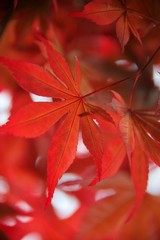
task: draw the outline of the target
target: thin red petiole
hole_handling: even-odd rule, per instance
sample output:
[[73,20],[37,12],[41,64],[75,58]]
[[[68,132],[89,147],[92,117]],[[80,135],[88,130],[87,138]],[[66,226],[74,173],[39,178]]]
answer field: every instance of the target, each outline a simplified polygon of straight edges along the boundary
[[125,78],[113,83],[109,85],[107,85],[94,91],[84,95],[80,98],[85,98],[89,96],[93,95],[100,92],[101,91],[105,90],[122,83],[133,78],[135,78],[134,84],[131,95],[130,99],[130,103],[129,106],[131,107],[133,101],[135,88],[138,81],[140,77],[149,65],[154,58],[156,54],[157,54],[160,49],[160,45],[154,52],[152,55],[143,67],[136,72],[131,76],[129,76]]
[[100,92],[101,91],[106,90],[104,89],[108,89],[114,86],[124,82],[128,80],[133,78],[135,76],[131,76],[127,77],[118,81],[113,83],[109,85],[107,85],[94,91],[87,94],[81,97],[82,98],[84,98],[95,94]]
[[139,79],[143,73],[147,68],[154,58],[156,54],[157,54],[160,49],[160,45],[154,52],[147,62],[146,63],[141,69],[139,69],[136,75],[134,83],[131,94],[130,98],[129,107],[131,110],[133,103],[134,95],[136,86]]

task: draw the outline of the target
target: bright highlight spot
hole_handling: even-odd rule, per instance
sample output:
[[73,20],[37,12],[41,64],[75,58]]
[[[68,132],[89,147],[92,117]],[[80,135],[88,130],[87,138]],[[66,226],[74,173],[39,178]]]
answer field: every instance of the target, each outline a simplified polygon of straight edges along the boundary
[[[58,183],[60,184],[64,184],[64,186],[61,186],[62,189],[66,191],[76,191],[80,189],[81,187],[80,183],[78,182],[82,180],[81,176],[80,176],[77,174],[69,173],[65,173],[59,181]],[[66,186],[65,184],[66,182]]]
[[27,223],[32,221],[33,219],[33,217],[27,216],[21,216],[19,215],[15,218],[17,218],[17,220],[23,223]]
[[1,177],[0,175],[0,195],[3,194],[7,194],[9,192],[10,188],[7,182],[4,177]]
[[13,218],[7,218],[1,222],[3,223],[3,224],[7,226],[12,227],[16,225],[17,223],[15,219]]
[[8,119],[10,114],[10,110],[12,106],[12,98],[11,94],[7,91],[1,91],[0,94],[0,125],[4,124],[6,123]]
[[54,208],[56,214],[60,219],[64,219],[69,217],[73,215],[78,209],[80,207],[80,203],[78,199],[74,196],[67,194],[64,192],[58,189],[56,189],[54,195],[53,199],[52,199],[51,203]]
[[52,102],[52,98],[50,97],[45,97],[30,93],[31,99],[35,102]]
[[160,65],[153,65],[153,80],[156,87],[160,88],[160,72],[159,74],[160,70]]
[[82,137],[82,133],[79,133],[78,145],[77,149],[77,153],[76,153],[78,157],[82,157],[82,158],[87,155],[89,154],[89,152],[85,145],[84,145]]
[[102,189],[97,191],[95,198],[96,201],[106,198],[112,196],[116,194],[116,191],[114,189],[110,188],[111,189]]
[[17,207],[23,211],[26,211],[24,212],[28,213],[33,211],[33,209],[27,202],[20,200],[22,201],[18,201],[16,204],[16,208]]
[[160,195],[160,168],[158,167],[155,168],[151,170],[150,170],[148,183],[147,190],[148,193],[154,195]]
[[28,234],[22,238],[20,239],[23,240],[43,240],[42,236],[38,233],[37,232],[33,232]]
[[120,59],[114,62],[117,64],[115,65],[124,67],[128,70],[134,71],[138,69],[136,64],[134,63],[132,63],[125,59]]

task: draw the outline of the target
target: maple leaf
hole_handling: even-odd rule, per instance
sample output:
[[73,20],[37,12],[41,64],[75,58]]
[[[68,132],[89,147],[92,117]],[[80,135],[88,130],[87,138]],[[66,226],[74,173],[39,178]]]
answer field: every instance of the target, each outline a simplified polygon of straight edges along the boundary
[[160,196],[154,196],[147,193],[144,198],[142,203],[135,216],[126,224],[126,218],[129,212],[132,208],[134,201],[134,197],[133,186],[130,178],[127,172],[119,171],[120,172],[116,175],[100,182],[92,188],[95,192],[94,200],[89,206],[81,222],[78,234],[79,239],[83,239],[87,240],[94,239],[114,239],[118,240],[143,239],[153,239],[159,230],[160,220],[159,208],[160,200]]
[[79,239],[84,239],[88,240],[93,239],[118,239],[120,231],[124,225],[126,228],[125,221],[126,217],[132,206],[134,200],[134,196],[132,187],[131,182],[128,175],[123,173],[120,173],[115,176],[104,180],[95,185],[93,189],[95,190],[95,201],[89,206],[81,224],[79,232]]
[[141,24],[140,23],[141,21],[143,25],[145,21],[144,22],[145,15],[135,9],[132,8],[132,2],[134,1],[130,1],[108,0],[94,0],[85,5],[85,6],[83,11],[79,13],[72,13],[71,15],[73,16],[85,18],[90,20],[94,22],[99,25],[107,25],[116,22],[116,33],[123,50],[124,50],[125,45],[129,42],[130,32],[131,32],[139,42],[141,45],[142,43],[140,35],[139,30]]
[[[35,64],[11,60],[1,57],[0,62],[6,66],[11,72],[21,87],[27,91],[34,93],[38,95],[51,97],[53,98],[53,102],[34,102],[20,109],[18,112],[11,116],[7,124],[1,127],[1,132],[17,136],[32,137],[36,137],[42,134],[52,127],[56,122],[60,120],[60,126],[55,133],[48,152],[48,194],[47,203],[51,200],[54,190],[59,179],[72,163],[75,157],[78,141],[80,119],[82,123],[82,136],[85,144],[89,150],[94,156],[98,170],[99,178],[101,174],[101,160],[103,149],[100,135],[100,131],[95,121],[89,113],[96,110],[101,116],[101,111],[104,112],[103,110],[98,110],[101,108],[87,104],[85,97],[80,94],[81,71],[78,59],[76,59],[75,66],[75,77],[73,77],[72,73],[66,61],[62,55],[54,49],[51,46],[48,41],[39,35],[40,40],[42,41],[46,48],[49,63],[51,68],[50,72]],[[112,121],[111,117],[106,113],[108,120]],[[54,98],[59,100],[54,102]]]
[[[107,142],[106,148],[103,155],[102,160],[102,178],[106,178],[112,176],[118,171],[124,160],[126,155],[127,155],[129,161],[131,172],[132,177],[135,188],[136,194],[136,202],[133,210],[130,214],[129,218],[133,215],[140,205],[144,196],[147,184],[148,177],[148,173],[149,161],[151,160],[159,166],[160,166],[159,153],[160,155],[160,114],[155,112],[155,110],[133,110],[129,108],[118,93],[112,91],[114,97],[112,101],[112,105],[115,112],[115,114],[110,113],[114,121],[115,121],[116,127],[108,122],[103,122],[98,118],[96,118],[100,125],[108,132],[109,128],[111,132],[111,136]],[[91,184],[95,183],[99,180],[96,177]]]
[[[146,194],[142,204],[141,205],[137,213],[131,221],[127,223],[127,227],[124,225],[119,234],[119,239],[127,239],[125,240],[134,239],[138,239],[140,235],[141,237],[139,238],[144,239],[154,239],[157,232],[158,238],[159,236],[159,230],[160,218],[159,209],[160,197],[147,194]],[[151,226],[150,222],[151,218],[152,220],[153,225]],[[141,222],[141,224],[138,223]]]

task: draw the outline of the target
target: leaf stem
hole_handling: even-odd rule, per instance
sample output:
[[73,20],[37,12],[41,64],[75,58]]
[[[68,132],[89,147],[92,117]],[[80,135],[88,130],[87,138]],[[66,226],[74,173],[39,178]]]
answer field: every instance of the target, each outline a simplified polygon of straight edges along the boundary
[[156,54],[157,54],[160,49],[160,45],[154,52],[152,55],[143,67],[137,71],[137,72],[134,83],[131,94],[130,99],[129,107],[131,110],[133,103],[134,95],[136,86],[139,79],[143,73],[147,68],[150,64],[154,58]]
[[82,99],[88,97],[106,89],[108,89],[119,84],[124,82],[130,79],[135,78],[134,84],[131,95],[130,100],[130,105],[129,103],[130,108],[131,108],[133,101],[135,89],[137,83],[139,79],[142,74],[146,69],[152,61],[157,53],[158,53],[160,49],[160,45],[154,52],[152,55],[143,67],[137,71],[131,76],[129,76],[125,78],[113,83],[109,85],[107,85],[98,89],[94,91],[84,95],[84,96],[81,97]]
[[127,8],[127,11],[134,13],[137,15],[143,17],[141,18],[145,18],[153,23],[157,26],[159,27],[160,25],[160,21],[149,16],[147,16],[136,10],[131,8]]
[[101,91],[106,90],[104,89],[108,89],[114,86],[124,82],[134,77],[134,74],[133,76],[129,76],[125,78],[113,83],[109,85],[107,85],[96,90],[87,94],[86,94],[80,98],[84,98],[95,94],[100,92]]

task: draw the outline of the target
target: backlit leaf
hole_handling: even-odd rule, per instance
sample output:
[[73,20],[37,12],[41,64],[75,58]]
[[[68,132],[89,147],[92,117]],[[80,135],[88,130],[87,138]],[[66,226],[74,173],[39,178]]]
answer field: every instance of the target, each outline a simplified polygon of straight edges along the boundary
[[[94,0],[85,5],[85,6],[82,12],[78,13],[73,13],[72,16],[81,17],[88,19],[94,22],[99,25],[107,25],[112,23],[115,22],[116,26],[116,33],[120,43],[122,47],[122,51],[123,51],[125,46],[128,42],[129,41],[130,33],[132,33],[138,41],[142,44],[142,42],[140,34],[138,30],[140,30],[137,28],[142,28],[147,27],[146,23],[147,15],[145,20],[145,14],[138,9],[137,11],[137,7],[136,3],[134,6],[134,1],[130,1],[106,0]],[[141,19],[141,24],[137,25],[140,21]]]
[[[105,121],[112,121],[112,118],[104,110],[99,107],[92,105],[87,105],[85,95],[81,96],[80,88],[81,78],[82,78],[80,66],[77,57],[76,59],[74,76],[72,73],[64,57],[52,47],[48,41],[38,34],[39,38],[43,43],[47,51],[49,63],[51,68],[50,72],[35,64],[11,60],[1,57],[0,62],[7,67],[14,76],[21,87],[28,91],[39,95],[52,97],[53,101],[52,103],[44,102],[36,102],[26,106],[10,117],[9,122],[1,127],[1,132],[12,134],[17,136],[34,137],[41,135],[52,127],[56,122],[60,120],[61,127],[57,129],[49,148],[48,157],[48,194],[47,203],[49,203],[52,197],[55,188],[59,179],[72,163],[75,157],[78,142],[79,128],[79,122],[82,121],[82,135],[84,143],[94,158],[98,169],[99,178],[101,173],[101,159],[103,151],[103,147],[100,130],[98,126],[91,115],[96,109],[99,114],[103,113],[106,117]],[[58,101],[53,100],[57,97]]]

